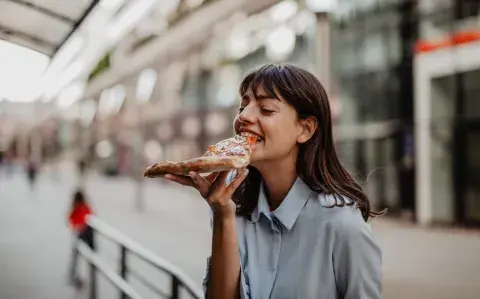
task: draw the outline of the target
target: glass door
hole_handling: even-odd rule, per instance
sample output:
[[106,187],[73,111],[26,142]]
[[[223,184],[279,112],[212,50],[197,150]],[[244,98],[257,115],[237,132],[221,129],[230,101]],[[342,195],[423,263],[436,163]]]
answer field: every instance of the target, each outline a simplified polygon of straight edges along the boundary
[[464,100],[465,132],[465,139],[464,143],[465,147],[464,162],[465,172],[464,176],[465,180],[464,184],[463,196],[464,220],[466,223],[480,225],[480,87],[478,83],[480,79],[480,70],[476,70],[464,73],[464,80],[463,84],[464,88],[463,96]]
[[465,164],[466,166],[464,198],[465,203],[464,206],[465,220],[467,223],[480,224],[480,123],[478,123],[467,126],[466,139],[466,147]]

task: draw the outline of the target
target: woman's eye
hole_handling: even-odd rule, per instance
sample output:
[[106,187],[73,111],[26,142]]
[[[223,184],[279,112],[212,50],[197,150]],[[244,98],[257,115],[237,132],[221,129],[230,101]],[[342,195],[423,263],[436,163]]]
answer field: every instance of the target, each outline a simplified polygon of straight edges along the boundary
[[239,114],[240,113],[246,108],[244,107],[239,107],[238,110]]
[[274,111],[269,109],[261,108],[261,112],[266,114],[270,114],[274,112]]

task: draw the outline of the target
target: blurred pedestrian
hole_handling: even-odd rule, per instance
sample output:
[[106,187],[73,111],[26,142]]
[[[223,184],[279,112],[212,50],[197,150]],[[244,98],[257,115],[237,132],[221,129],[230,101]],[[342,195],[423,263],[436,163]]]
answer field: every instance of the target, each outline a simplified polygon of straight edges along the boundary
[[92,214],[92,210],[85,197],[84,192],[79,188],[73,195],[72,204],[68,214],[68,223],[74,235],[74,240],[69,272],[69,283],[77,288],[82,288],[83,283],[77,273],[78,255],[79,254],[77,248],[78,241],[83,241],[92,249],[94,246],[93,230],[87,224],[87,217]]
[[78,184],[83,187],[84,186],[85,174],[87,166],[87,163],[85,157],[81,157],[77,162],[78,176]]
[[29,160],[27,163],[26,170],[29,183],[32,190],[35,186],[37,177],[38,170],[38,166],[37,165],[33,160]]
[[234,122],[234,129],[237,134],[252,134],[259,137],[247,167],[233,176],[227,171],[203,176],[191,171],[188,176],[166,174],[165,178],[184,185],[196,188],[212,209],[212,251],[207,263],[207,270],[203,285],[207,298],[287,298],[346,299],[359,298],[380,299],[382,289],[381,250],[374,239],[367,220],[382,213],[374,210],[362,189],[340,162],[333,141],[332,118],[328,96],[324,88],[313,74],[296,66],[271,64],[260,67],[248,73],[239,87],[241,100]]

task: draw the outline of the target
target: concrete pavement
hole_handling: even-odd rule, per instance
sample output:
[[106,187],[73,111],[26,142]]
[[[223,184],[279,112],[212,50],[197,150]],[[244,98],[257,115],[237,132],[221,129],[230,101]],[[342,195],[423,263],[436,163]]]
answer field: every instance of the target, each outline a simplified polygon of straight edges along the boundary
[[[62,175],[57,182],[49,174],[40,176],[37,192],[31,192],[23,176],[15,176],[8,180],[0,176],[0,299],[85,298],[85,294],[76,294],[65,283],[71,245],[71,237],[65,223],[66,212],[70,203],[70,196],[75,184],[75,178],[71,175]],[[86,182],[87,193],[98,216],[156,253],[180,267],[200,285],[204,273],[206,256],[210,253],[209,207],[196,194],[185,189],[148,180],[144,188],[146,212],[140,213],[135,210],[135,185],[129,179],[107,179],[91,175]],[[406,298],[469,299],[480,298],[480,259],[478,255],[480,248],[480,234],[448,233],[404,226],[390,220],[376,220],[372,223],[375,235],[383,250],[384,298],[393,299]],[[100,240],[100,251],[115,268],[119,250],[111,242]],[[131,260],[131,265],[159,284],[169,283],[140,261]],[[100,279],[99,287],[102,299],[117,298],[117,293],[104,279]]]

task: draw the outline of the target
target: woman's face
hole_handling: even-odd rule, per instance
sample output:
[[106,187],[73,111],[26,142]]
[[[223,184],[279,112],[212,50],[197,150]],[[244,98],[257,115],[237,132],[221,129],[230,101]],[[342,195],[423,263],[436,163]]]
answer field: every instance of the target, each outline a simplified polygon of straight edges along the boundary
[[305,124],[299,120],[296,110],[282,98],[270,98],[261,86],[259,86],[255,95],[251,89],[248,89],[246,93],[242,95],[239,111],[234,121],[235,133],[247,132],[254,133],[260,137],[256,145],[251,158],[251,165],[257,166],[266,162],[279,161],[298,154],[298,143],[306,142],[310,137],[311,133],[311,129],[305,128]]

